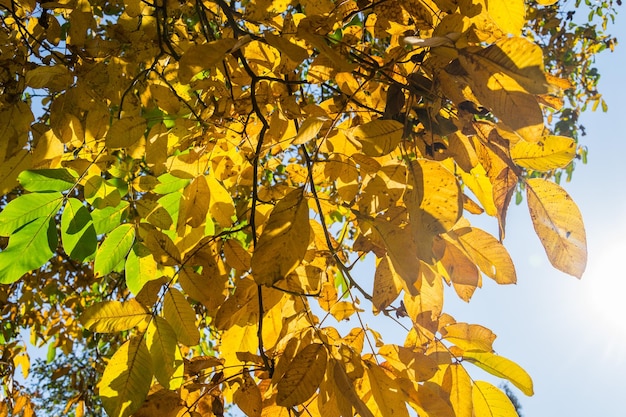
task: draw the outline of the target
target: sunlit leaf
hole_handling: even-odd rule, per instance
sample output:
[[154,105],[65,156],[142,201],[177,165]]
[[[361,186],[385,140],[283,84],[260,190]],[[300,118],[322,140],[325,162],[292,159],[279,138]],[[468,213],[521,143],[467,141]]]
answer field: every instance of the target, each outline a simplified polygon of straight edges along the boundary
[[46,169],[22,171],[18,177],[18,180],[24,189],[32,192],[51,191],[65,191],[73,187],[77,180],[77,175],[76,173],[64,168],[60,168],[58,169]]
[[0,213],[0,236],[8,236],[21,227],[38,218],[44,217],[51,218],[59,209],[62,203],[63,196],[57,192],[49,193],[34,193],[24,194],[9,202]]
[[569,195],[558,185],[552,182],[538,178],[527,180],[527,197],[529,209],[534,228],[542,243],[550,261],[555,268],[574,276],[580,278],[585,270],[587,261],[587,253],[586,234],[580,211]]
[[94,269],[96,276],[102,276],[111,272],[127,255],[133,244],[135,237],[135,230],[132,224],[123,224],[118,226],[108,234],[98,249],[95,256]]
[[561,136],[544,136],[540,141],[534,142],[518,141],[511,149],[511,156],[514,162],[522,167],[542,172],[549,171],[567,166],[576,156],[576,144],[573,139]]
[[509,380],[514,385],[518,388],[525,394],[529,396],[533,396],[533,383],[531,378],[527,372],[514,362],[506,358],[490,352],[483,352],[468,350],[463,352],[463,359],[474,364],[495,376]]
[[73,198],[69,198],[64,208],[61,220],[61,237],[64,250],[70,257],[81,262],[93,258],[97,247],[97,236],[91,215],[87,209],[80,200]]
[[198,344],[200,338],[200,334],[196,322],[196,315],[193,309],[187,300],[181,292],[174,288],[169,288],[166,292],[164,296],[163,313],[165,318],[172,327],[180,343],[189,346],[193,346]]
[[144,134],[146,129],[146,121],[143,117],[137,116],[131,116],[112,121],[113,122],[106,136],[106,143],[108,147],[113,149],[120,148],[126,148],[131,147],[137,143]]
[[115,353],[108,362],[99,385],[99,394],[107,414],[112,417],[128,417],[140,408],[148,393],[153,378],[153,365],[149,351],[142,337],[133,337],[122,345]]
[[26,273],[42,266],[51,258],[57,246],[58,241],[55,223],[53,218],[42,217],[30,222],[12,234],[9,240],[8,246],[0,252],[0,284],[8,284],[16,281]]
[[361,144],[363,153],[368,156],[380,156],[388,154],[394,150],[401,141],[404,127],[399,122],[392,120],[385,120],[379,119],[364,124],[345,132],[350,139],[356,140]]
[[276,399],[276,404],[286,407],[291,407],[302,403],[311,397],[318,387],[324,376],[327,363],[327,354],[325,346],[321,344],[312,344],[307,346],[299,352],[291,362],[288,369],[277,384],[278,393]]
[[159,365],[154,367],[154,373],[157,380],[162,385],[168,389],[177,389],[183,384],[183,360],[178,347],[176,334],[167,321],[161,317],[156,316],[152,318],[148,326],[145,337],[147,347],[153,362],[151,363]]
[[251,261],[252,272],[257,283],[269,286],[275,282],[284,278],[297,267],[302,260],[308,246],[310,229],[308,215],[308,207],[302,189],[295,189],[278,202],[270,214],[269,220],[263,230],[253,254]]
[[127,330],[139,325],[151,317],[149,312],[138,302],[134,298],[127,301],[105,301],[97,303],[89,307],[81,314],[80,319],[81,324],[91,331],[102,333],[112,333]]
[[497,417],[518,417],[518,414],[510,399],[500,390],[494,386],[484,381],[475,381],[472,390],[472,397],[474,416]]

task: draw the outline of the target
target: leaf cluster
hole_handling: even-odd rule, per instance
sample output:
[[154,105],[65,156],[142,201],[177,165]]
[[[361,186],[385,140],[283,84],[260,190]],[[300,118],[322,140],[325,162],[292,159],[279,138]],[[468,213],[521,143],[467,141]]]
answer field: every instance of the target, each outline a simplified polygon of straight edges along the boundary
[[[550,261],[559,270],[580,278],[586,266],[586,235],[579,209],[562,187],[550,179],[571,166],[582,150],[560,125],[551,126],[550,116],[586,96],[568,93],[572,84],[594,83],[591,70],[572,71],[544,41],[550,32],[538,23],[543,14],[562,10],[546,1],[527,5],[523,0],[297,1],[67,1],[44,3],[25,0],[0,0],[0,162],[0,237],[0,304],[2,311],[3,411],[32,416],[35,402],[11,381],[18,366],[27,378],[30,359],[18,342],[20,329],[30,327],[32,345],[45,344],[86,361],[100,380],[73,378],[65,410],[79,416],[97,409],[94,393],[109,416],[221,416],[232,403],[248,416],[408,416],[410,408],[422,416],[516,415],[507,393],[484,381],[474,380],[465,365],[470,364],[508,381],[529,396],[534,392],[531,378],[519,365],[493,351],[494,334],[483,326],[460,322],[444,312],[444,287],[450,287],[467,302],[487,277],[502,285],[517,282],[515,267],[504,245],[507,210],[514,194],[524,190],[533,225]],[[384,316],[404,330],[402,343],[387,341],[366,323],[365,309]],[[500,227],[497,237],[471,225],[467,214],[492,216]],[[376,259],[372,277],[357,272],[358,261],[368,256]],[[577,60],[600,52],[585,45]],[[584,34],[575,29],[571,45],[579,45]]]

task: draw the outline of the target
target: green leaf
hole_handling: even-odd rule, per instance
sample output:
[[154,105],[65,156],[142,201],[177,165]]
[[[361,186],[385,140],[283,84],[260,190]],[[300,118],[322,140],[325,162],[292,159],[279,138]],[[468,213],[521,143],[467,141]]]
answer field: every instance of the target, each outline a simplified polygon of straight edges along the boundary
[[63,168],[58,168],[56,169],[48,169],[30,170],[22,171],[18,177],[18,180],[24,189],[32,192],[51,191],[64,191],[70,189],[75,185],[78,175],[73,171]]
[[103,333],[112,333],[131,329],[143,322],[151,317],[148,311],[138,302],[134,298],[127,301],[105,301],[97,303],[87,308],[81,315],[79,320],[86,328],[94,332]]
[[166,173],[158,176],[159,184],[155,186],[153,191],[158,194],[169,194],[182,189],[186,187],[191,181],[191,179],[182,179],[173,175],[169,173]]
[[57,246],[58,242],[56,226],[53,218],[41,217],[24,226],[11,235],[7,248],[0,252],[0,284],[8,284],[16,281],[29,271],[36,269],[44,265],[52,256]]
[[125,265],[125,275],[127,287],[134,295],[138,294],[146,283],[156,278],[157,268],[156,262],[151,252],[146,246],[139,242],[135,242],[132,249],[129,253]]
[[92,259],[97,247],[97,238],[91,215],[88,210],[79,199],[69,198],[66,204],[62,215],[61,224],[61,236],[64,250],[71,258],[81,262]]
[[22,195],[8,203],[0,214],[0,236],[10,236],[14,231],[36,219],[44,216],[53,217],[60,208],[63,198],[62,194],[55,192],[50,193],[31,193]]
[[153,375],[153,367],[151,357],[143,337],[133,337],[119,348],[110,360],[105,369],[99,387],[99,394],[107,414],[111,417],[128,417],[138,410],[143,403],[149,391]]
[[129,207],[128,201],[121,201],[120,204],[115,207],[106,207],[98,209],[94,209],[91,214],[95,230],[98,235],[106,234],[121,224],[125,210]]
[[105,275],[109,273],[125,258],[133,244],[135,236],[135,230],[132,224],[122,224],[113,230],[105,239],[96,253],[94,268],[94,272],[97,277]]
[[514,385],[522,391],[526,395],[533,396],[533,383],[531,378],[527,372],[517,364],[509,359],[490,352],[466,351],[462,354],[463,360],[470,362],[495,376],[509,380]]

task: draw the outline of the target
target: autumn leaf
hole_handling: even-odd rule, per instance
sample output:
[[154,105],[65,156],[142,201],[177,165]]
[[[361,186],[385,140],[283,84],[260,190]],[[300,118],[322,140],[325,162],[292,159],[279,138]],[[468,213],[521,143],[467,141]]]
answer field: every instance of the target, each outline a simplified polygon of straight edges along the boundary
[[291,362],[287,370],[280,380],[277,385],[278,395],[277,393],[276,404],[286,407],[291,407],[304,402],[311,397],[320,384],[325,372],[327,361],[327,355],[326,348],[321,344],[311,344],[300,351]]

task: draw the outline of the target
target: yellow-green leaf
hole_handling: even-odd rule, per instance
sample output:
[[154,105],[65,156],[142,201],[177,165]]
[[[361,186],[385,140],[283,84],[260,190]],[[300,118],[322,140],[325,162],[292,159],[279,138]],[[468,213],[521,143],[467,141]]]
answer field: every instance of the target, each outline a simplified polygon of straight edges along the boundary
[[167,389],[174,390],[180,387],[183,382],[184,365],[182,356],[178,347],[176,334],[167,321],[161,317],[157,316],[150,321],[145,335],[147,347],[153,363],[158,364],[154,369],[154,373],[158,382]]
[[194,346],[198,344],[200,339],[200,335],[196,321],[196,316],[195,312],[183,294],[175,288],[170,287],[164,295],[163,312],[164,317],[174,330],[179,341],[186,346]]
[[581,214],[576,204],[562,187],[552,182],[538,178],[526,180],[528,206],[534,228],[547,253],[548,258],[554,267],[577,278],[581,277],[586,267],[587,259],[587,253],[586,234]]
[[545,136],[536,142],[518,141],[511,149],[511,157],[516,164],[525,168],[537,171],[544,172],[550,171],[559,168],[564,168],[573,160],[576,155],[576,144],[573,139],[561,136],[551,136]]
[[389,120],[377,119],[346,131],[346,136],[351,139],[360,142],[362,146],[362,152],[368,156],[382,156],[390,153],[396,148],[402,139],[404,127],[402,124],[394,120]]
[[136,296],[141,290],[146,283],[157,278],[157,265],[151,252],[146,246],[139,242],[136,242],[127,257],[125,265],[125,278],[128,289]]
[[302,188],[293,190],[277,203],[271,213],[252,255],[251,266],[255,280],[258,284],[270,286],[277,281],[284,278],[298,266],[304,257],[309,241],[310,231],[308,205]]
[[302,403],[311,397],[318,388],[325,374],[327,362],[327,354],[325,346],[321,344],[311,344],[302,349],[294,358],[290,364],[288,369],[279,381],[277,385],[277,390],[276,403],[284,407],[292,407]]
[[233,222],[233,216],[235,213],[235,206],[232,198],[230,194],[222,184],[216,179],[214,175],[207,175],[206,178],[209,190],[209,212],[213,218],[217,221],[220,226],[225,228],[231,226]]
[[474,416],[487,417],[519,417],[515,408],[505,393],[496,387],[484,381],[475,381],[472,390],[472,397]]
[[463,352],[463,359],[470,362],[495,376],[509,380],[514,385],[522,391],[526,395],[533,396],[533,383],[529,374],[517,364],[509,359],[490,352],[481,352],[468,350]]
[[149,391],[153,375],[153,367],[151,357],[143,337],[133,337],[119,348],[108,363],[104,371],[99,387],[99,395],[107,414],[111,417],[127,417],[131,415],[141,407]]
[[97,303],[89,307],[81,314],[80,319],[81,324],[93,332],[110,333],[128,330],[138,325],[151,317],[149,312],[138,302],[133,298],[123,302],[119,301],[105,301]]
[[97,277],[105,275],[109,273],[125,258],[133,244],[135,236],[135,230],[132,224],[122,224],[109,233],[97,251],[94,264],[94,273]]

